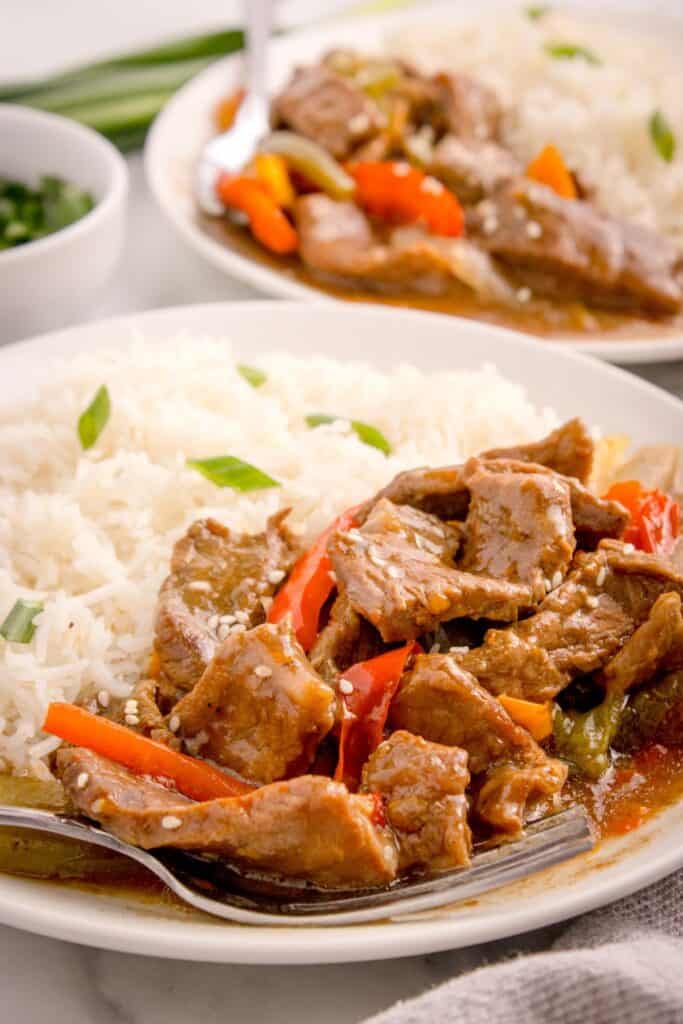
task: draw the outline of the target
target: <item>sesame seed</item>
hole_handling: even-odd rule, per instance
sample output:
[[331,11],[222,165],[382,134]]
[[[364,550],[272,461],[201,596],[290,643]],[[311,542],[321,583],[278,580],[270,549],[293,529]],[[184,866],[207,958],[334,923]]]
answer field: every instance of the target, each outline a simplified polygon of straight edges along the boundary
[[557,570],[554,574],[552,578],[552,588],[554,589],[558,587],[562,583],[563,577],[561,571]]
[[441,195],[444,191],[444,185],[432,176],[429,175],[424,178],[420,185],[420,190],[425,193],[435,195]]
[[341,693],[348,696],[348,695],[352,694],[354,689],[353,684],[349,680],[342,678],[339,683],[339,689]]
[[267,576],[268,581],[272,584],[277,584],[281,582],[284,578],[286,574],[283,570],[276,569],[269,572]]
[[585,603],[590,608],[595,608],[598,604],[598,600],[597,596],[593,595],[587,595]]
[[180,718],[177,714],[173,714],[169,720],[168,726],[170,731],[174,733],[178,731],[181,723]]
[[530,287],[523,286],[518,289],[516,293],[517,300],[522,304],[526,303],[531,299],[532,293]]
[[124,705],[124,714],[137,715],[139,710],[138,705],[138,700],[130,698],[126,701]]
[[84,789],[87,785],[89,781],[89,774],[86,772],[82,772],[77,776],[76,783],[76,788],[80,790]]
[[135,726],[139,725],[139,719],[137,715],[133,714],[126,714],[124,720],[126,725],[131,726]]
[[357,528],[353,527],[347,531],[347,537],[355,541],[358,540],[362,540],[362,536]]
[[329,570],[328,573],[328,577],[332,582],[336,584],[337,580],[337,578],[336,574],[333,570]]
[[161,820],[161,826],[166,830],[177,830],[182,824],[182,820],[176,816],[172,815],[165,815]]
[[539,239],[543,233],[541,225],[535,221],[529,221],[526,227],[526,232],[529,238],[534,239]]
[[106,805],[106,802],[104,798],[99,798],[93,802],[92,806],[92,810],[95,815],[100,814],[104,809]]
[[370,119],[367,114],[361,111],[352,117],[348,122],[348,128],[352,134],[359,134],[365,132],[370,126]]
[[254,674],[258,677],[263,679],[268,678],[273,675],[273,670],[269,667],[265,665],[258,665],[254,670]]
[[110,700],[110,693],[105,689],[103,689],[98,692],[97,696],[97,700],[100,706],[105,709],[109,706]]
[[395,162],[393,165],[393,171],[394,175],[399,177],[403,177],[407,176],[411,172],[411,168],[409,164],[405,162]]
[[398,579],[403,576],[403,570],[396,566],[389,566],[387,569],[387,573],[391,578]]
[[546,591],[546,592],[550,592],[552,588],[552,582],[549,578],[544,578],[543,580],[543,584]]
[[598,586],[602,586],[606,579],[607,572],[605,566],[601,566],[597,574],[596,579],[596,583]]
[[498,218],[494,215],[490,215],[485,218],[482,225],[484,233],[489,235],[494,233],[498,230],[499,224]]
[[207,592],[211,590],[211,585],[208,581],[200,580],[191,581],[188,585],[188,589],[196,591],[205,591]]
[[623,552],[626,554],[630,554],[634,552],[635,550],[635,546],[631,543],[626,543],[623,547]]

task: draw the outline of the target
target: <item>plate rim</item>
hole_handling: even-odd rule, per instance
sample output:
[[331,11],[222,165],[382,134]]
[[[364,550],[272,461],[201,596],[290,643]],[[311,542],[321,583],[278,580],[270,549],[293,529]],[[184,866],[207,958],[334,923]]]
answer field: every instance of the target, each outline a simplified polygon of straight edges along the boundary
[[[254,261],[203,232],[166,194],[162,162],[156,158],[159,141],[176,120],[176,114],[199,85],[223,75],[227,83],[243,58],[240,52],[222,58],[201,71],[182,86],[165,105],[152,124],[145,142],[143,160],[145,179],[159,210],[185,242],[204,259],[222,272],[254,287],[273,297],[316,303],[348,305],[347,301],[289,277],[285,273]],[[551,345],[584,353],[608,362],[627,365],[678,361],[683,359],[683,325],[679,335],[666,339],[643,338],[602,340],[553,339]],[[312,44],[320,51],[320,40],[324,40],[338,28],[350,25],[351,17],[335,17],[326,22],[296,29],[273,41],[271,45],[278,48],[300,45],[303,51]],[[379,12],[363,16],[363,26],[371,28],[409,23],[417,17],[418,11],[409,7],[401,10]],[[634,12],[625,11],[607,0],[605,11],[625,24],[633,21]],[[444,0],[430,0],[429,6],[442,10],[444,19],[458,17]],[[674,24],[683,28],[683,19],[674,15],[660,13],[661,25]],[[591,18],[590,8],[575,6],[575,13]],[[484,0],[493,11],[502,5],[503,0]],[[572,0],[565,0],[561,7],[572,11]],[[532,336],[542,344],[545,339]]]
[[[494,907],[472,922],[460,916],[389,922],[370,928],[364,926],[284,928],[259,928],[171,919],[142,907],[142,913],[115,912],[107,910],[107,898],[97,901],[89,913],[79,905],[69,914],[62,906],[63,887],[58,900],[40,899],[54,884],[0,875],[0,923],[60,939],[118,951],[176,959],[237,963],[282,964],[338,963],[416,955],[504,938],[567,919],[633,893],[683,866],[683,845],[659,852],[645,862],[630,866],[629,850],[621,857],[616,843],[616,861],[625,861],[608,874],[597,864],[590,869],[586,887],[567,884],[547,887],[550,897],[533,906],[520,907],[518,897],[497,915]],[[216,320],[225,320],[225,333],[232,336],[239,351],[239,322],[246,316],[271,316],[276,306],[278,319],[286,318],[404,320],[424,334],[433,321],[453,333],[453,317],[413,310],[394,310],[362,304],[307,307],[298,302],[280,303],[266,300],[220,302],[170,307],[109,318],[21,340],[0,349],[0,371],[6,367],[14,374],[46,354],[61,358],[87,345],[93,349],[111,347],[113,334],[118,330],[144,333],[147,324],[163,329],[179,331],[193,329],[185,321],[213,321],[203,332],[214,333]],[[631,394],[644,393],[683,416],[683,401],[620,368],[598,362],[571,349],[544,349],[544,357],[561,365],[571,363],[596,377],[628,384]],[[532,358],[539,351],[532,337],[483,323],[459,320],[457,329],[469,336],[495,335],[503,347],[510,344]],[[677,814],[678,803],[655,818],[652,833],[668,813]],[[1,407],[11,409],[12,399],[6,398]],[[646,841],[648,827],[638,832]],[[483,353],[481,363],[492,356]]]

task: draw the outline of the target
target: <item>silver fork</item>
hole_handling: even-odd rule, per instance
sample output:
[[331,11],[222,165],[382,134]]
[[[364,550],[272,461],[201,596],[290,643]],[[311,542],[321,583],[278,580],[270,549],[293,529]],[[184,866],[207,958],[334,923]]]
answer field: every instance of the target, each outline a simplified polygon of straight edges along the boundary
[[269,131],[269,101],[267,83],[267,54],[272,22],[272,0],[245,0],[244,7],[246,26],[246,55],[247,67],[245,95],[230,129],[214,138],[206,144],[199,158],[195,176],[195,195],[202,209],[208,214],[218,215],[225,211],[215,192],[216,181],[221,172],[236,173],[242,170],[251,159],[260,141]]
[[0,825],[46,832],[93,844],[121,854],[142,865],[155,875],[184,902],[205,913],[243,924],[291,926],[358,924],[415,912],[431,910],[459,900],[468,899],[569,859],[592,848],[593,842],[587,817],[582,807],[574,807],[543,819],[529,826],[521,840],[474,854],[471,866],[423,878],[400,880],[387,888],[347,893],[325,892],[282,884],[274,890],[253,878],[250,889],[246,889],[244,873],[224,862],[176,850],[164,849],[148,852],[124,842],[94,825],[50,812],[1,806]]

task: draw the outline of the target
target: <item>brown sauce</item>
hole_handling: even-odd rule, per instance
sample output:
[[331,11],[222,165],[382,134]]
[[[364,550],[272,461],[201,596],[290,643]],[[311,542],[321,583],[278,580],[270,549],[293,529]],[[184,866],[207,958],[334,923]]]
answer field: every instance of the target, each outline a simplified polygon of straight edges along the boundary
[[482,321],[528,333],[550,340],[625,340],[636,336],[656,340],[680,340],[683,316],[661,320],[653,320],[587,308],[580,303],[556,300],[537,299],[517,309],[485,304],[468,290],[459,289],[445,295],[433,296],[418,293],[397,295],[381,293],[322,281],[302,264],[297,256],[281,257],[268,252],[253,239],[246,229],[229,221],[199,216],[198,223],[202,230],[212,238],[248,259],[259,263],[289,279],[345,301],[418,309]]

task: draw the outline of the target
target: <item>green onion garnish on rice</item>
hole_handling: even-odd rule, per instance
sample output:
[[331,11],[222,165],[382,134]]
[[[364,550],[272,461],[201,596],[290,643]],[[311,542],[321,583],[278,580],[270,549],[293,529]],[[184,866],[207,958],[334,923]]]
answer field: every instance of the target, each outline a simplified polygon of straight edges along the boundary
[[525,8],[525,13],[530,20],[539,20],[553,9],[548,5],[542,5],[540,6],[529,6]]
[[18,599],[12,608],[0,627],[0,635],[9,641],[19,643],[29,643],[35,632],[34,618],[42,611],[44,606],[41,602]]
[[595,65],[601,65],[602,61],[590,50],[584,46],[566,43],[556,42],[549,42],[545,44],[545,51],[552,57],[556,59],[581,59],[590,64]]
[[92,401],[78,419],[78,435],[84,450],[88,450],[95,444],[107,423],[110,417],[111,405],[107,386],[101,386],[96,393]]
[[675,154],[676,144],[675,137],[664,115],[659,111],[655,111],[652,115],[649,121],[649,132],[654,145],[657,151],[663,160],[668,163],[672,162]]
[[245,364],[237,364],[236,368],[238,373],[254,388],[258,388],[264,384],[267,380],[267,375],[262,369]]
[[[378,449],[386,455],[391,454],[392,450],[390,443],[382,433],[375,427],[360,420],[352,419],[347,421],[361,442],[365,444]],[[313,428],[347,418],[326,414],[318,413],[305,416],[307,426]]]
[[216,486],[223,487],[228,487],[241,492],[245,492],[281,486],[279,482],[256,467],[238,458],[231,456],[217,456],[212,458],[202,459],[189,459],[186,463],[188,467],[195,469]]

